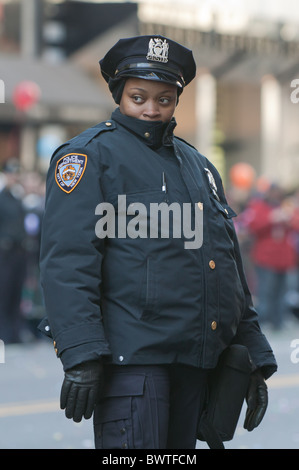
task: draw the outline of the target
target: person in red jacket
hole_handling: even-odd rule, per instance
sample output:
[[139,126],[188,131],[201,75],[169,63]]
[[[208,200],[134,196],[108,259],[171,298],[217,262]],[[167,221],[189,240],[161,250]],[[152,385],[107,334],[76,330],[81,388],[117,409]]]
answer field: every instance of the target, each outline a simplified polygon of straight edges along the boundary
[[295,216],[294,211],[289,208],[284,202],[284,194],[282,189],[276,184],[272,184],[262,198],[253,199],[247,208],[247,222],[250,234],[253,235],[253,239],[251,256],[256,270],[256,292],[259,309],[260,321],[272,324],[274,328],[280,329],[283,325],[286,309],[285,295],[287,291],[289,278],[295,270],[297,265],[298,257],[294,240],[294,233],[299,231],[298,217]]

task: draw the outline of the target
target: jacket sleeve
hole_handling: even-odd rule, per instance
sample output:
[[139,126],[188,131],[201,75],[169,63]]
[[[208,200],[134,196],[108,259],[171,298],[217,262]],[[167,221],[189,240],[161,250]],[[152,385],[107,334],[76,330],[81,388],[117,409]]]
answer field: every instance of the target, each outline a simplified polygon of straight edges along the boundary
[[[104,253],[104,241],[97,238],[95,231],[95,208],[103,199],[100,186],[100,174],[99,157],[85,148],[72,148],[69,144],[59,149],[52,158],[49,169],[47,179],[46,199],[42,230],[40,262],[41,280],[46,311],[56,352],[66,370],[80,363],[110,354],[109,346],[105,337],[101,313],[101,266]],[[75,156],[83,154],[85,166],[80,167],[81,176],[65,192],[59,178],[59,165],[65,156]],[[78,171],[78,165],[74,169]]]
[[[245,299],[245,307],[243,315],[232,343],[241,344],[247,347],[252,360],[256,368],[261,368],[264,376],[267,380],[277,369],[277,364],[271,347],[267,339],[261,330],[258,319],[258,313],[253,305],[251,293],[250,293],[244,271],[243,264],[238,241],[235,229],[233,228],[233,238],[235,257],[240,279],[243,287]],[[209,161],[209,168],[212,172],[216,182],[221,203],[227,206],[227,203],[220,175],[213,165]]]

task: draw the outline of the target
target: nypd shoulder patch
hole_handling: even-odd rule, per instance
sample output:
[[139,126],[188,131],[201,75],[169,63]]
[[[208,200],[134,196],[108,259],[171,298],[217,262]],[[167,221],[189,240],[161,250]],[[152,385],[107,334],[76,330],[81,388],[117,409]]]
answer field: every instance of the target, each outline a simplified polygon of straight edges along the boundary
[[80,181],[85,171],[87,163],[87,155],[83,154],[69,153],[60,158],[57,163],[55,173],[55,178],[56,182],[60,188],[65,192],[69,194],[73,191]]

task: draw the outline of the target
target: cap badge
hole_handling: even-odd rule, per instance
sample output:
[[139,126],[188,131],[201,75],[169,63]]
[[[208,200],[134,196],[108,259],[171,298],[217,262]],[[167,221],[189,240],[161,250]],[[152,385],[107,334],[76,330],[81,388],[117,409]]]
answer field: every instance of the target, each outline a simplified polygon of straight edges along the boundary
[[169,45],[166,40],[165,38],[164,42],[161,38],[151,38],[149,42],[149,46],[148,53],[146,58],[149,60],[157,61],[166,63],[167,61],[168,63],[168,53]]

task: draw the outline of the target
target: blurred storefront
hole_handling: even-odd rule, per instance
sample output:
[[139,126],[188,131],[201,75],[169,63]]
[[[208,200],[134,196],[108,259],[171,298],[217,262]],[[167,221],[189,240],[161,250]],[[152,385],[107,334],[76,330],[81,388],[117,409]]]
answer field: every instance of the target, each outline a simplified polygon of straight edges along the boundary
[[[2,156],[2,162],[10,157],[17,156],[11,154],[18,151],[24,169],[33,169],[36,161],[43,171],[48,164],[48,153],[70,136],[78,131],[106,118],[109,114],[111,105],[107,97],[100,93],[99,89],[92,80],[85,76],[81,69],[72,64],[51,65],[27,58],[6,57],[0,59],[1,74],[5,84],[5,105],[0,108],[0,126],[8,131],[7,154]],[[31,88],[36,83],[40,92],[37,102],[25,107],[26,93],[30,93]],[[21,92],[16,98],[16,90],[19,85],[24,85],[23,96]]]
[[[54,2],[46,0],[7,0],[0,3],[0,77],[4,95],[0,105],[0,170],[12,158],[18,158],[24,170],[36,170],[46,173],[52,151],[59,145],[83,130],[109,117],[113,106],[113,101],[102,85],[98,63],[100,52],[96,59],[97,75],[93,74],[72,59],[72,54],[95,36],[103,34],[113,23],[117,24],[137,9],[135,5],[116,10],[108,5],[89,5],[84,2]],[[88,21],[82,24],[84,17]],[[96,21],[99,15],[101,20]]]

